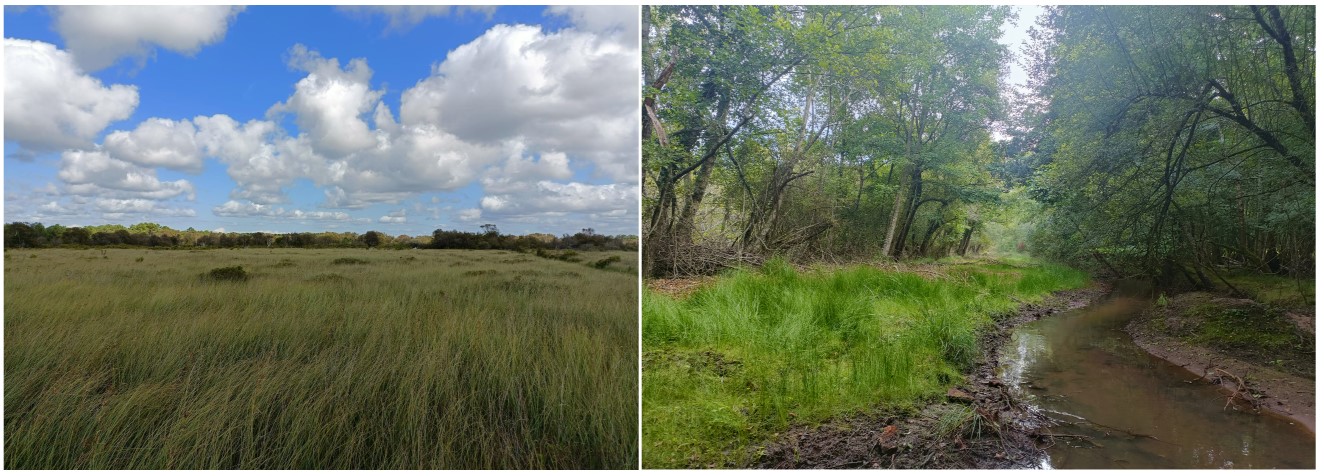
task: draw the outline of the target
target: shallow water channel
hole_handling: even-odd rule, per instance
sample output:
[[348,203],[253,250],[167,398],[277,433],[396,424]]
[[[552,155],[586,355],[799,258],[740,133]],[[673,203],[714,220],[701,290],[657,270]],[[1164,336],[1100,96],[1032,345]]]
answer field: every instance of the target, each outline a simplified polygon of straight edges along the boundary
[[1212,385],[1193,380],[1197,376],[1150,355],[1134,344],[1122,328],[1141,307],[1139,292],[1120,291],[1096,305],[1051,316],[1017,328],[1003,353],[1002,380],[1017,387],[1029,401],[1062,424],[1045,431],[1059,436],[1042,466],[1056,468],[1315,468],[1315,436],[1306,429],[1276,417],[1248,414],[1225,408],[1226,398]]

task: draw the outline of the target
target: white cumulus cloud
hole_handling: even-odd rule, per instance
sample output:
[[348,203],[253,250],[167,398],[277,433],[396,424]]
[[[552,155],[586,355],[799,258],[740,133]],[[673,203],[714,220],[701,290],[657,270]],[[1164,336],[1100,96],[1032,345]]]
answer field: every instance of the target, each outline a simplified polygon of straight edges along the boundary
[[[639,8],[635,6],[624,5],[604,6],[600,5],[596,6],[570,5],[572,6],[549,6],[546,11],[546,15],[558,15],[568,17],[577,28],[586,31],[609,35],[623,35],[623,38],[612,38],[620,41],[627,41],[638,40],[637,26],[640,16]],[[636,46],[638,41],[633,41]]]
[[637,181],[637,48],[588,31],[569,28],[550,33],[534,25],[496,25],[477,39],[450,52],[445,61],[436,66],[432,74],[402,94],[401,124],[433,124],[468,142],[493,144],[516,139],[532,150],[558,151],[591,160],[600,172],[616,180]]
[[368,84],[373,72],[363,58],[353,59],[342,70],[337,59],[327,59],[301,45],[295,45],[291,50],[290,66],[309,73],[295,85],[296,92],[289,100],[274,107],[273,111],[293,112],[300,130],[308,136],[314,151],[327,157],[338,158],[376,145],[377,141],[364,118],[378,103],[384,91],[372,90]]
[[592,185],[575,182],[562,183],[543,180],[531,186],[504,193],[487,195],[480,201],[483,211],[488,214],[521,215],[556,212],[605,213],[621,210],[628,210],[636,208],[638,192],[634,186],[623,184]]
[[[223,114],[170,119],[149,118],[132,129],[111,132],[99,146],[92,141],[110,122],[130,115],[138,100],[133,86],[104,87],[76,66],[74,56],[39,42],[14,45],[40,51],[59,72],[82,83],[43,93],[61,99],[64,90],[91,90],[73,97],[114,97],[129,105],[98,121],[63,119],[46,128],[62,133],[46,148],[66,149],[58,176],[67,201],[34,198],[24,205],[29,213],[63,213],[82,205],[110,213],[140,213],[144,210],[172,210],[166,201],[195,195],[188,180],[160,180],[157,168],[199,173],[206,158],[219,161],[236,184],[229,201],[211,208],[216,216],[325,220],[347,223],[408,223],[405,207],[377,218],[353,217],[342,211],[311,211],[281,208],[295,182],[306,180],[324,191],[326,208],[359,209],[382,203],[401,203],[421,193],[453,191],[480,184],[484,195],[480,202],[445,209],[452,219],[466,223],[489,220],[557,227],[601,218],[613,226],[629,221],[637,208],[637,64],[636,8],[550,8],[546,14],[566,16],[572,26],[553,31],[529,25],[499,25],[452,51],[424,77],[401,93],[398,117],[385,102],[387,87],[374,84],[367,58],[332,59],[298,44],[289,49],[287,65],[304,73],[288,98],[271,106],[266,117],[242,121]],[[237,10],[225,10],[190,43],[148,27],[127,54],[145,55],[154,45],[188,53],[219,39]],[[407,21],[438,11],[405,9],[392,12]],[[414,214],[439,220],[443,209],[423,207]],[[589,175],[619,182],[605,185],[584,183]],[[60,10],[69,23],[86,11]],[[10,57],[11,40],[6,40],[7,69],[14,72]],[[6,108],[6,133],[10,133],[10,107]],[[10,103],[12,85],[7,80],[6,101]],[[96,109],[73,107],[77,113]],[[91,124],[77,129],[67,124]]]
[[299,220],[317,220],[342,221],[350,219],[349,213],[343,212],[321,211],[307,211],[296,209],[286,209],[279,207],[249,202],[240,202],[232,200],[213,208],[213,214],[223,217],[256,217],[283,218]]
[[66,150],[62,155],[60,169],[57,176],[68,185],[68,191],[78,195],[96,196],[112,198],[122,198],[163,199],[185,196],[192,200],[195,194],[193,185],[186,180],[164,181],[159,179],[155,170],[141,167],[112,157],[103,151]]
[[469,208],[458,211],[457,216],[458,220],[467,222],[471,222],[482,218],[482,210],[475,208]]
[[196,129],[189,120],[174,121],[169,119],[151,118],[141,123],[132,131],[117,131],[110,134],[104,139],[103,147],[116,158],[144,166],[159,167],[191,172],[200,172],[202,168],[202,152],[195,139]]
[[407,220],[405,208],[400,210],[391,212],[384,216],[380,217],[378,221],[381,223],[387,223],[396,224],[405,223]]
[[312,153],[292,139],[285,137],[283,131],[274,122],[262,120],[252,120],[242,124],[226,115],[220,114],[208,117],[200,116],[192,119],[197,131],[196,139],[207,156],[216,157],[227,166],[227,174],[237,183],[237,189],[231,193],[232,197],[264,204],[280,203],[285,201],[284,188],[290,186],[299,177],[307,176],[314,165],[305,159]]
[[131,215],[173,216],[188,217],[196,216],[196,211],[190,208],[166,207],[156,200],[144,199],[123,199],[101,198],[94,201],[96,208],[104,214]]
[[87,75],[74,62],[72,56],[50,44],[36,41],[6,38],[4,51],[5,61],[5,119],[4,130],[6,139],[18,142],[23,148],[40,151],[50,151],[88,146],[111,122],[128,118],[137,106],[139,98],[136,86],[125,85],[104,86],[100,80]]
[[64,38],[67,46],[84,69],[94,71],[113,65],[120,58],[125,56],[145,59],[158,46],[186,55],[193,55],[204,46],[220,41],[224,36],[232,19],[245,7],[160,5],[152,6],[98,6],[64,6],[54,7],[55,30]]

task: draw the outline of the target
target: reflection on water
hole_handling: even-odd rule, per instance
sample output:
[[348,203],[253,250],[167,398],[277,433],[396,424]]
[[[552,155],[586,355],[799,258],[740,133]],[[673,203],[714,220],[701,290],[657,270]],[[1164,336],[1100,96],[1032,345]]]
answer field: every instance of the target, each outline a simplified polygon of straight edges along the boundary
[[1063,424],[1046,431],[1059,435],[1045,465],[1057,468],[1314,468],[1314,434],[1281,419],[1241,413],[1224,407],[1226,398],[1208,383],[1185,383],[1196,378],[1184,370],[1153,357],[1135,345],[1122,328],[1140,307],[1141,300],[1117,296],[1097,305],[1051,317],[1018,328],[1004,350],[1003,379],[1027,396],[1029,401]]

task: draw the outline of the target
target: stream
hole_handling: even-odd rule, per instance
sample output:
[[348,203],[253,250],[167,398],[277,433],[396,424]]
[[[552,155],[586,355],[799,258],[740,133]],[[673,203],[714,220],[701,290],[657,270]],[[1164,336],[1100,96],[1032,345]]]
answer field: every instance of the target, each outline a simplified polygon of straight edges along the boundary
[[1267,415],[1255,415],[1224,408],[1227,398],[1212,385],[1194,380],[1197,376],[1153,356],[1134,344],[1123,328],[1144,303],[1143,291],[1119,289],[1099,304],[1051,316],[1016,329],[1002,354],[1002,378],[1010,385],[1014,385],[1028,402],[1062,423],[1045,431],[1059,436],[1042,466],[1048,468],[1315,468],[1315,437],[1311,432],[1286,420]]

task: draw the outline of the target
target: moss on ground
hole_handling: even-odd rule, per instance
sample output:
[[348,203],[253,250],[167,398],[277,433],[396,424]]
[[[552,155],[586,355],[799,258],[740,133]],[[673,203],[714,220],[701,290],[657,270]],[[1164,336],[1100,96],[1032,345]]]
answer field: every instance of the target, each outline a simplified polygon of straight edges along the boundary
[[1154,320],[1154,329],[1185,340],[1190,343],[1210,348],[1236,358],[1256,364],[1269,366],[1285,372],[1310,378],[1314,377],[1314,336],[1302,331],[1283,315],[1283,311],[1279,308],[1247,299],[1234,299],[1219,297],[1206,293],[1186,293],[1172,299],[1171,305],[1158,310],[1166,315],[1162,321]]
[[1264,274],[1246,274],[1230,276],[1225,278],[1239,290],[1250,295],[1255,301],[1276,307],[1288,309],[1313,309],[1315,303],[1314,282],[1309,280],[1300,280],[1284,276]]

